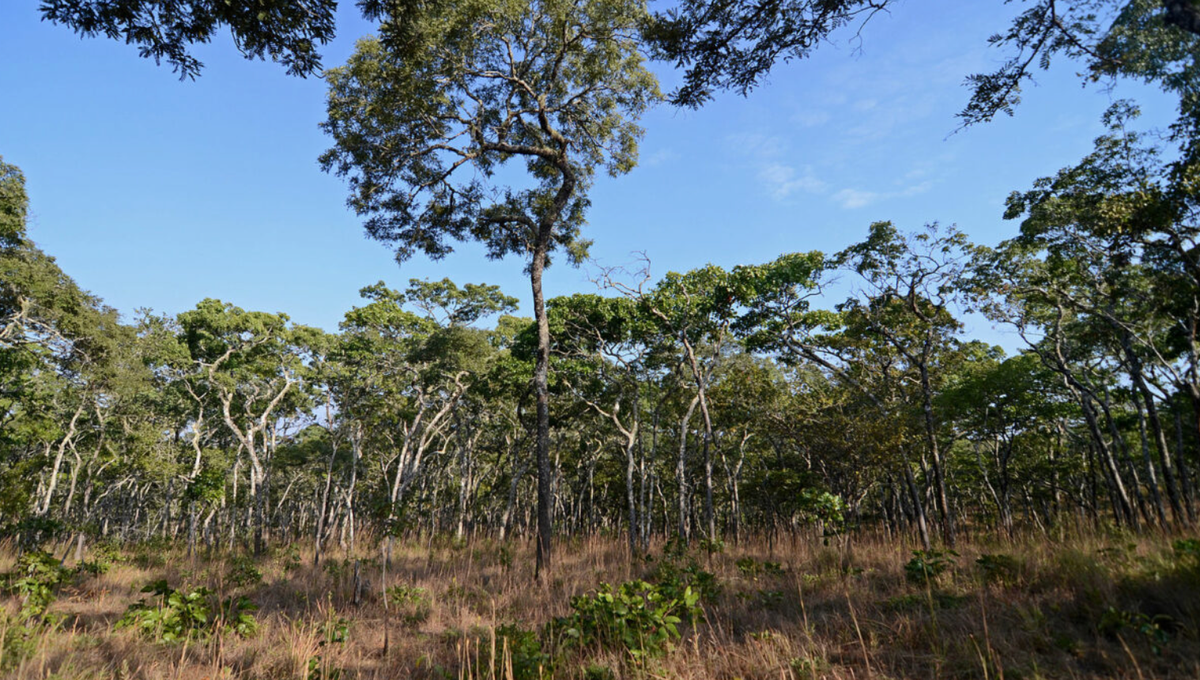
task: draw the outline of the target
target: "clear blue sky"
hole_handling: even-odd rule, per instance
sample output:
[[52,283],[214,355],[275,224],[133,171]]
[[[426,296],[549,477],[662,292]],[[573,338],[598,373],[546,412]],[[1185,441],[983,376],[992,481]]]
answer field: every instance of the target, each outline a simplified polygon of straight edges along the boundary
[[[346,207],[343,181],[320,172],[315,159],[329,144],[317,126],[324,117],[324,82],[289,77],[278,64],[243,60],[227,38],[196,50],[207,67],[198,81],[181,83],[169,68],[138,57],[134,48],[106,39],[80,39],[68,30],[39,21],[36,0],[5,0],[0,6],[0,156],[25,170],[32,203],[31,237],[82,285],[128,316],[140,306],[176,314],[211,296],[251,309],[286,312],[297,322],[335,329],[344,312],[358,302],[357,289],[381,279],[402,288],[410,277],[450,277],[458,282],[494,282],[522,300],[522,313],[530,314],[530,294],[520,259],[489,262],[470,244],[439,263],[418,257],[398,268],[386,246],[366,239],[357,218]],[[1004,56],[985,43],[1020,6],[989,0],[928,0],[899,4],[890,16],[878,16],[863,34],[860,50],[843,35],[812,59],[777,68],[767,84],[746,98],[725,94],[699,112],[660,108],[647,115],[640,167],[625,177],[598,180],[586,232],[602,265],[628,263],[633,251],[645,251],[656,274],[714,263],[723,266],[767,261],[784,252],[839,249],[862,238],[871,222],[888,218],[907,230],[931,221],[956,224],[980,243],[993,244],[1013,234],[1017,225],[1001,220],[1004,197],[1086,154],[1100,131],[1099,117],[1114,95],[1081,87],[1070,62],[1040,77],[1015,116],[955,134],[955,114],[965,102],[964,75],[996,66]],[[345,1],[337,40],[325,49],[325,66],[343,64],[357,38],[371,30]],[[548,295],[595,290],[584,271],[558,265],[547,274]],[[1169,120],[1172,103],[1137,86],[1122,85],[1116,95],[1138,97],[1151,123]],[[1004,341],[988,328],[975,327],[974,335]],[[660,67],[665,89],[675,78],[669,68]]]

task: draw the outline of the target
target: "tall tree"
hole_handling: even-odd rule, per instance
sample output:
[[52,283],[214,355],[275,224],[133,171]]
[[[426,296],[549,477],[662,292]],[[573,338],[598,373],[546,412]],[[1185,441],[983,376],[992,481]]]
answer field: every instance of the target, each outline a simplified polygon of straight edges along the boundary
[[[467,2],[373,7],[371,15],[383,21],[379,37],[362,40],[347,65],[329,72],[330,94],[325,129],[335,143],[321,158],[322,167],[350,179],[350,206],[364,218],[372,237],[394,244],[400,262],[419,251],[438,259],[452,251],[451,241],[479,240],[493,259],[516,253],[527,260],[538,332],[534,385],[537,404],[538,529],[537,552],[538,573],[549,566],[552,530],[548,376],[550,342],[542,280],[552,252],[562,249],[573,262],[584,256],[587,243],[579,237],[587,202],[587,189],[598,168],[617,176],[630,170],[637,160],[638,118],[659,96],[655,77],[645,68],[636,33],[646,14],[642,4],[633,0],[534,0],[528,3],[473,0]],[[523,162],[530,181],[512,186],[496,173],[511,159]]]

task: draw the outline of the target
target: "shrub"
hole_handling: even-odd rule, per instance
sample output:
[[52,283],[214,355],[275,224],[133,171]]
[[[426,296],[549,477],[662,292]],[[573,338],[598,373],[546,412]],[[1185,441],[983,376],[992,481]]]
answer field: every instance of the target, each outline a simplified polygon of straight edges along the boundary
[[257,567],[253,559],[247,556],[236,556],[231,560],[228,571],[225,579],[235,587],[240,587],[260,584],[263,579],[262,573]]
[[144,587],[141,592],[150,593],[158,597],[158,603],[148,603],[145,598],[131,605],[117,623],[118,628],[133,627],[144,635],[165,643],[173,642],[187,638],[205,638],[215,630],[224,629],[243,637],[249,637],[257,632],[257,624],[251,612],[258,608],[245,597],[231,598],[216,604],[217,616],[212,620],[213,600],[211,591],[202,587],[186,592],[171,588],[165,580],[158,580]]
[[244,638],[256,635],[258,628],[258,624],[252,613],[259,608],[244,596],[226,598],[220,603],[219,612],[218,626],[226,629]]
[[1170,631],[1174,623],[1170,616],[1160,615],[1152,617],[1140,612],[1126,611],[1110,606],[1101,617],[1097,629],[1103,634],[1116,637],[1124,629],[1132,630],[1140,634],[1150,645],[1152,652],[1156,655],[1160,655],[1164,646],[1170,641],[1171,637]]
[[912,552],[913,556],[904,566],[906,577],[910,582],[922,585],[930,585],[936,582],[954,563],[954,559],[959,554],[952,550],[917,550]]
[[1195,569],[1200,569],[1200,539],[1180,539],[1173,542],[1173,551],[1176,561],[1182,566],[1186,566]]
[[[343,644],[348,640],[350,623],[346,618],[336,616],[332,615],[323,623],[321,640],[317,643],[318,649],[335,644]],[[308,671],[307,680],[339,680],[341,676],[341,669],[331,666],[322,654],[315,654],[308,658],[307,667]]]
[[622,648],[636,660],[662,655],[680,635],[677,627],[684,617],[695,618],[701,611],[698,605],[699,595],[686,587],[681,598],[673,598],[660,586],[637,580],[615,587],[603,583],[598,592],[589,596],[578,596],[571,599],[572,615],[556,621],[556,626],[567,639],[581,646],[598,646],[604,648]]
[[46,551],[30,551],[20,557],[14,571],[6,575],[4,589],[8,592],[22,599],[20,618],[24,621],[43,617],[47,608],[55,600],[57,587],[69,579],[73,572],[63,567],[59,561]]
[[387,588],[387,595],[389,602],[397,606],[400,619],[407,627],[414,628],[428,620],[432,610],[432,602],[425,588],[400,584]]
[[116,624],[118,628],[133,627],[144,635],[162,642],[172,642],[188,637],[203,637],[208,634],[210,613],[209,599],[210,591],[206,588],[198,588],[187,593],[171,588],[165,580],[158,580],[142,588],[141,592],[155,595],[160,599],[156,604],[148,603],[145,598],[129,606],[126,612]]
[[665,546],[663,557],[650,576],[651,580],[655,582],[666,597],[677,600],[682,600],[686,591],[690,590],[706,603],[714,603],[722,590],[714,574],[704,570],[694,558],[688,556],[680,541],[673,539]]
[[516,680],[536,680],[543,677],[549,677],[552,666],[552,657],[544,651],[542,644],[537,633],[514,624],[508,624],[497,627],[495,632],[497,653],[502,654],[497,664],[504,669],[511,665],[511,679]]

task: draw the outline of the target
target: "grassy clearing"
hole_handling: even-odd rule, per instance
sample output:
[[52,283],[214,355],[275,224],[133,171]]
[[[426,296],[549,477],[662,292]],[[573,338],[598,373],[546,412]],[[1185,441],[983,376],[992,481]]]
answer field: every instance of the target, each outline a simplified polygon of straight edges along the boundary
[[[531,546],[479,540],[462,544],[441,541],[398,543],[384,584],[378,554],[336,555],[315,569],[302,549],[291,545],[259,560],[224,554],[191,558],[167,545],[147,545],[120,551],[91,550],[78,570],[72,562],[44,612],[30,614],[28,593],[15,585],[24,568],[11,548],[0,553],[0,572],[10,573],[0,626],[0,676],[19,678],[339,679],[474,678],[772,678],[1200,678],[1200,544],[1158,537],[1081,535],[1052,541],[1040,536],[1013,541],[975,541],[953,553],[917,554],[878,538],[826,545],[820,541],[746,542],[713,554],[697,549],[685,554],[657,545],[651,560],[630,565],[622,539],[563,540],[552,580],[533,585]],[[171,592],[187,611],[181,624],[172,611]],[[153,611],[150,625],[128,611],[138,612]],[[623,589],[615,584],[649,582]],[[696,608],[683,605],[687,592]]]

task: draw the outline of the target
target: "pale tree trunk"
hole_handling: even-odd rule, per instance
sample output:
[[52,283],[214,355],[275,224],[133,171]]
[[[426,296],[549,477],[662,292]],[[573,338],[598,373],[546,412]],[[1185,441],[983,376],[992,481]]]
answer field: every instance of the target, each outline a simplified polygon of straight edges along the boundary
[[1189,524],[1188,519],[1183,510],[1174,476],[1170,459],[1170,453],[1153,395],[1146,381],[1141,360],[1134,351],[1131,333],[1122,330],[1122,347],[1126,356],[1128,372],[1135,388],[1142,399],[1154,446],[1158,454],[1163,476],[1163,481],[1171,508],[1174,521],[1178,524]]
[[549,454],[549,399],[548,380],[550,341],[549,327],[543,292],[543,276],[551,232],[552,223],[540,228],[530,268],[530,277],[534,305],[537,340],[536,358],[533,379],[536,404],[536,439],[535,443],[537,474],[537,526],[535,580],[540,579],[542,572],[550,570],[552,558],[551,548],[552,534],[552,473]]
[[54,493],[56,489],[63,459],[67,448],[76,434],[78,421],[84,409],[84,405],[82,401],[69,422],[67,430],[57,447],[55,458],[41,503],[37,507],[36,515],[43,516],[48,513]]
[[676,461],[676,473],[678,489],[678,511],[679,515],[678,534],[679,538],[687,545],[690,537],[689,527],[690,523],[689,500],[688,495],[689,487],[686,474],[686,461],[688,430],[690,420],[700,400],[699,393],[691,401],[685,413],[680,421],[680,441],[678,455]]

